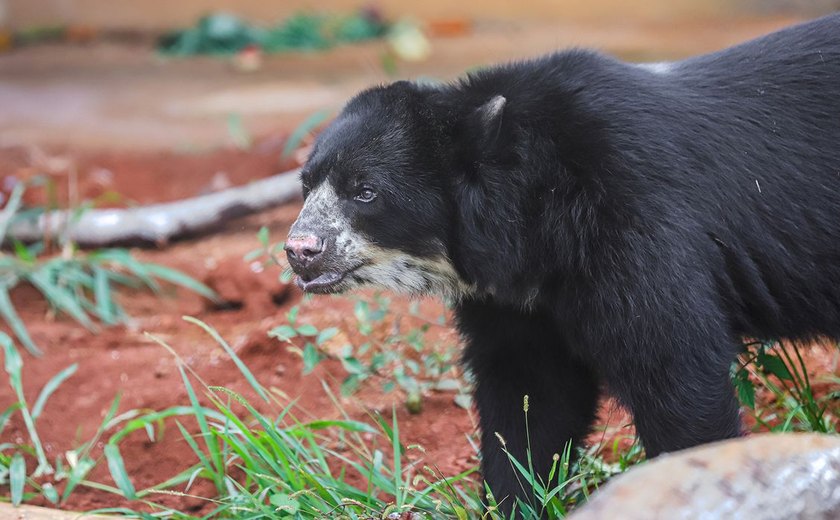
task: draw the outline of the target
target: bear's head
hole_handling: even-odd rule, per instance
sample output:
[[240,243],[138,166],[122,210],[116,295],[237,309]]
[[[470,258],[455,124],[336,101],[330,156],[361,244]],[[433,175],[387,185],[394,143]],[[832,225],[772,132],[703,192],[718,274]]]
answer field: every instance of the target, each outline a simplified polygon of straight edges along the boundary
[[496,95],[468,111],[442,103],[442,89],[406,82],[366,90],[351,100],[340,114],[319,136],[301,173],[304,205],[286,240],[286,253],[301,288],[311,293],[337,293],[361,286],[378,286],[398,293],[414,295],[434,294],[455,297],[470,291],[470,284],[453,261],[452,243],[457,239],[458,189],[452,172],[464,170],[461,144],[470,125],[474,125],[484,134],[493,127],[493,120],[503,109],[506,99]]
[[415,296],[432,294],[454,299],[474,291],[480,277],[474,272],[479,266],[510,272],[505,265],[495,265],[514,258],[515,243],[524,234],[515,229],[501,229],[485,212],[490,212],[507,223],[522,220],[508,213],[522,207],[500,187],[480,186],[471,180],[485,164],[502,164],[514,145],[499,145],[504,124],[505,97],[488,92],[464,100],[453,95],[454,87],[429,86],[402,81],[368,90],[352,99],[336,119],[320,134],[301,173],[305,204],[289,233],[285,250],[299,286],[307,292],[326,294],[342,292],[362,286],[372,286]]

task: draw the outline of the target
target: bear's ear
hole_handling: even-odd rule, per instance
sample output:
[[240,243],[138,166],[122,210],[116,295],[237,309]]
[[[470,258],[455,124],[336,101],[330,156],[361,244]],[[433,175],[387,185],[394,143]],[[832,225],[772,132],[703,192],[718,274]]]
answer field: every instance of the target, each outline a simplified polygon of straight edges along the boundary
[[501,95],[496,95],[473,112],[470,122],[474,132],[479,136],[483,146],[490,148],[494,147],[501,133],[502,125],[504,118],[505,107],[507,101],[505,97]]

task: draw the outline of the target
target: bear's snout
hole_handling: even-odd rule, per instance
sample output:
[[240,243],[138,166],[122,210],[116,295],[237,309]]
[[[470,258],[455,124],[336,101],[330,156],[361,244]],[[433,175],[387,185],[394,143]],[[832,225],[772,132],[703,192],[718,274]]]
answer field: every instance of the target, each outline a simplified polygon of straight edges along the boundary
[[295,270],[308,264],[315,260],[324,251],[325,241],[320,237],[313,235],[305,235],[303,236],[293,236],[289,237],[285,244],[285,250],[290,264]]

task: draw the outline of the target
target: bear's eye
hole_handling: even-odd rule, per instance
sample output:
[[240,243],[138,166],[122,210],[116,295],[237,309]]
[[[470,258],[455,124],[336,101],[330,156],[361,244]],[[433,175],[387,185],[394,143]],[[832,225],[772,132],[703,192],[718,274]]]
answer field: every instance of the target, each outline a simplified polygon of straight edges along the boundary
[[309,176],[305,173],[301,173],[300,178],[301,185],[304,199],[306,198],[311,190],[311,185]]
[[375,199],[377,195],[375,191],[371,187],[367,186],[362,186],[358,193],[354,198],[354,199],[358,201],[367,203],[371,202]]

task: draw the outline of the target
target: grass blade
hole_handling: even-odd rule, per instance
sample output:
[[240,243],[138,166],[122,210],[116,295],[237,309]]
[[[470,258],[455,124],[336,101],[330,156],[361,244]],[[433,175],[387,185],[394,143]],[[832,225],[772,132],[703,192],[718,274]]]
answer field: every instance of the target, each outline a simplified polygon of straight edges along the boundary
[[127,474],[122,456],[117,445],[111,444],[106,444],[104,448],[104,453],[106,457],[109,470],[112,477],[115,483],[123,494],[128,499],[136,499],[136,494],[135,489]]
[[112,324],[116,323],[116,318],[114,312],[113,300],[111,296],[111,290],[108,272],[101,268],[93,267],[94,279],[94,294],[96,305],[96,311],[100,319],[107,324]]
[[21,370],[22,368],[22,361],[10,337],[0,331],[0,343],[4,351],[4,367],[9,376],[9,382],[16,395],[25,426],[29,435],[36,453],[38,464],[35,472],[35,476],[39,476],[45,473],[52,473],[53,469],[48,461],[36,429],[31,415],[27,406],[23,390]]
[[39,356],[43,353],[35,344],[32,340],[22,320],[17,313],[13,305],[9,296],[7,287],[0,285],[0,314],[12,330],[17,338],[30,354],[35,356]]
[[221,336],[212,328],[203,322],[195,318],[185,315],[182,319],[188,322],[199,326],[206,332],[227,352],[246,379],[255,391],[265,402],[269,402],[269,398],[262,386],[256,379],[252,373],[235,353],[235,352]]
[[212,475],[217,490],[221,492],[225,489],[224,484],[224,475],[226,474],[224,460],[207,421],[204,411],[204,407],[200,405],[194,390],[188,378],[183,366],[179,363],[178,368],[188,394],[189,399],[193,409],[194,415],[197,421],[206,446],[213,464],[208,470]]
[[111,264],[120,266],[128,271],[134,276],[140,279],[140,281],[156,293],[160,291],[160,286],[150,275],[147,271],[147,265],[135,259],[128,250],[120,249],[108,249],[92,253],[89,257],[90,260],[106,265]]
[[20,403],[14,403],[0,414],[0,433],[1,435],[5,428],[8,423],[11,416],[14,412],[20,409],[21,405]]
[[396,410],[392,407],[392,420],[391,441],[393,448],[394,482],[395,502],[399,508],[403,505],[402,472],[401,464],[402,460],[402,447],[400,441]]
[[30,274],[28,278],[45,297],[48,301],[60,310],[66,313],[89,330],[96,332],[97,328],[71,293],[64,288],[52,283],[48,272],[44,270],[40,270]]
[[215,301],[219,298],[215,292],[204,284],[193,278],[181,272],[158,264],[147,263],[143,265],[147,273],[155,277],[173,284],[181,286],[191,291],[201,295],[211,300]]
[[26,479],[26,470],[24,457],[18,451],[12,458],[9,470],[9,480],[11,500],[13,505],[16,506],[20,505],[23,499],[24,484]]
[[[61,502],[65,502],[77,486],[82,483],[92,469],[96,466],[96,462],[90,456],[90,452],[93,447],[97,446],[99,439],[115,416],[120,402],[120,394],[117,394],[92,439],[87,442],[82,448],[75,451],[77,460],[76,464],[72,466],[62,495]],[[86,481],[85,484],[89,486],[92,484]]]
[[44,387],[36,400],[31,412],[33,420],[37,420],[42,412],[47,400],[63,382],[75,373],[78,367],[78,364],[73,364],[60,372],[51,378]]

